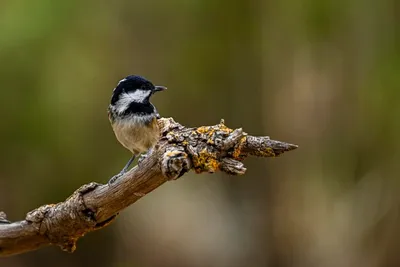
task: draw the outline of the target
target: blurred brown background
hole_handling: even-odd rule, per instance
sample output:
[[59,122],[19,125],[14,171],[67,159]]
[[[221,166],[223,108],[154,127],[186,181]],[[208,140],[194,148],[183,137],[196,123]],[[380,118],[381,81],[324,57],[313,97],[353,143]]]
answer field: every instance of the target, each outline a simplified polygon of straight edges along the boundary
[[0,266],[14,267],[35,266],[189,267],[202,266],[230,267],[253,266],[294,267],[367,266],[400,266],[399,246],[400,161],[400,2],[395,0],[367,1],[276,0],[196,1],[56,1],[2,0],[0,4],[0,111],[2,118],[0,129],[0,209],[6,212],[11,220],[22,220],[27,212],[43,204],[62,201],[81,185],[93,181],[104,183],[126,163],[130,155],[114,138],[106,113],[111,93],[117,82],[128,74],[141,74],[157,84],[169,86],[167,92],[156,95],[153,100],[161,114],[189,126],[216,124],[223,117],[229,127],[242,127],[249,133],[298,144],[301,148],[276,159],[248,159],[248,173],[242,177],[188,174],[176,182],[167,183],[123,212],[115,223],[105,229],[88,235],[79,241],[76,253],[67,254],[54,247],[0,260]]

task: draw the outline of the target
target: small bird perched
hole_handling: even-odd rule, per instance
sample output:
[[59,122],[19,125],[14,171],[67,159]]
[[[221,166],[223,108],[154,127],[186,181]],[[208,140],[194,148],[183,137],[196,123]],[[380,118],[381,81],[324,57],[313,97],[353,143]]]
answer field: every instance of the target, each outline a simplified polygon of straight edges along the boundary
[[108,183],[110,185],[127,171],[129,167],[136,157],[140,154],[147,151],[155,145],[158,141],[160,136],[160,131],[156,120],[160,117],[154,105],[150,101],[150,97],[156,92],[168,89],[163,86],[155,86],[148,80],[140,76],[130,75],[120,81],[117,85],[113,92],[110,104],[108,108],[108,116],[117,139],[123,146],[132,152],[132,156],[120,173],[112,177]]

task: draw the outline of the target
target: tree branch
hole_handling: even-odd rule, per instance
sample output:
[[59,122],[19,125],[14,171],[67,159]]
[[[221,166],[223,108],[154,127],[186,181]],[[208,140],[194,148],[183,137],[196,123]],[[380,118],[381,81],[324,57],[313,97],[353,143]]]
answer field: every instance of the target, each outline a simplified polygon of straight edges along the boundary
[[109,186],[96,183],[86,184],[77,189],[68,199],[61,203],[42,206],[28,213],[25,220],[12,223],[8,221],[4,212],[0,212],[0,256],[9,256],[37,249],[49,245],[59,245],[63,251],[73,252],[76,248],[76,243],[78,239],[87,233],[105,227],[113,221],[119,212],[164,183],[169,180],[176,180],[191,169],[198,173],[206,172],[213,173],[219,170],[232,175],[240,175],[245,173],[246,169],[242,162],[248,155],[263,157],[274,157],[298,147],[294,145],[272,140],[268,137],[259,137],[249,136],[241,129],[232,130],[226,127],[223,120],[218,125],[193,128],[187,128],[177,123],[171,118],[167,119],[163,118],[159,120],[162,136],[156,147],[140,158],[137,166]]

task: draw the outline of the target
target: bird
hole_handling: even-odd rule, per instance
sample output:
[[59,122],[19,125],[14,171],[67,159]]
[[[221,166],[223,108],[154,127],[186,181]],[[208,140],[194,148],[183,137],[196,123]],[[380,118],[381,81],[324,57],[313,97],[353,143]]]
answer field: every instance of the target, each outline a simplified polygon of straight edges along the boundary
[[114,88],[108,108],[108,117],[117,140],[127,149],[132,153],[132,156],[120,172],[109,180],[108,185],[112,184],[120,177],[128,171],[129,167],[137,156],[151,149],[158,141],[160,137],[160,130],[157,121],[160,117],[155,106],[150,101],[151,96],[157,92],[164,91],[168,88],[164,86],[156,86],[144,77],[136,75],[129,75],[118,82],[117,86]]

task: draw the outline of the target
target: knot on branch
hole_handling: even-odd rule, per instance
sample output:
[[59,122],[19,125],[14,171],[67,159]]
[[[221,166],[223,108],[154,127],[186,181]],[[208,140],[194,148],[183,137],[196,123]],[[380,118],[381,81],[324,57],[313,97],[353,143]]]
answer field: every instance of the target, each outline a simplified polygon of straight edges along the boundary
[[45,235],[48,239],[50,243],[60,246],[63,251],[72,252],[76,249],[76,241],[86,233],[97,228],[97,222],[95,216],[95,212],[87,208],[83,200],[83,195],[95,189],[99,185],[95,183],[91,183],[81,187],[72,194],[66,201],[56,204],[51,204],[42,206],[28,213],[26,217],[26,220],[34,225],[40,235]]
[[7,223],[5,224],[11,223],[8,219],[7,221],[7,216],[5,212],[1,211],[0,212],[0,224],[3,223]]
[[169,147],[162,157],[161,168],[162,174],[169,180],[176,180],[191,169],[191,162],[186,153],[185,153],[183,148],[179,147]]

